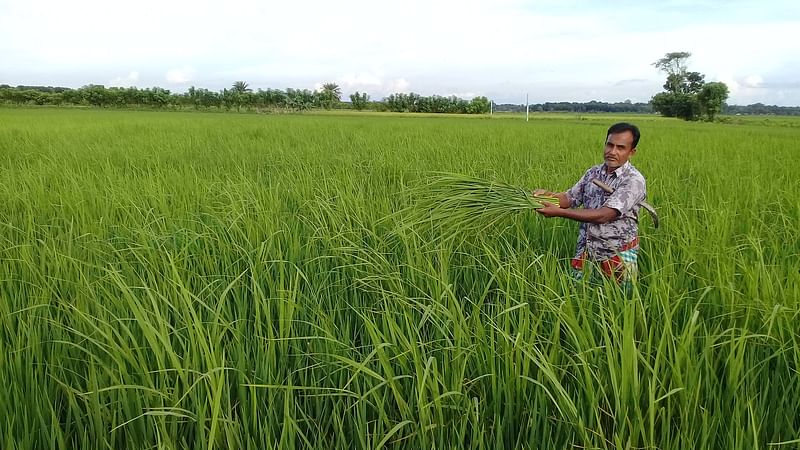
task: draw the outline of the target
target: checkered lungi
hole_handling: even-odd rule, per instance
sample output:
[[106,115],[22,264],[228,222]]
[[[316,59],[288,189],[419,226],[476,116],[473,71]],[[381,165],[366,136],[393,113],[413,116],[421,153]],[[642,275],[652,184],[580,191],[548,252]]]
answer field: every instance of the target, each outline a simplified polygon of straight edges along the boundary
[[[622,287],[627,288],[631,286],[635,281],[638,274],[638,260],[639,242],[638,237],[632,241],[624,245],[618,250],[616,255],[608,259],[600,261],[592,261],[588,259],[588,254],[584,251],[579,257],[575,258],[571,261],[571,265],[575,279],[582,280],[587,276],[587,272],[592,272],[589,276],[590,282],[598,282],[602,281],[597,277],[597,271],[589,268],[600,268],[599,272],[605,276],[616,281]],[[587,260],[594,264],[586,264]]]

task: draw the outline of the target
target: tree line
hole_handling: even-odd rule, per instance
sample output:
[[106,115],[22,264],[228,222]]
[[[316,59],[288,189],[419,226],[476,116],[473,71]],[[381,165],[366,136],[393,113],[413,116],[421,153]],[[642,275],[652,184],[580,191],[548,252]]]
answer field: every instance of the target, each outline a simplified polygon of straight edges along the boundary
[[766,105],[762,103],[753,103],[755,104],[743,105],[725,105],[723,109],[723,113],[734,115],[738,114],[743,115],[783,115],[800,116],[800,106],[786,106]]
[[184,93],[175,93],[163,88],[109,87],[92,84],[77,89],[58,87],[0,85],[0,103],[19,105],[78,105],[100,107],[119,107],[180,109],[191,108],[201,110],[219,110],[254,111],[277,110],[306,111],[314,108],[325,109],[346,109],[386,111],[479,114],[488,113],[490,108],[489,100],[485,97],[477,97],[469,101],[457,97],[425,96],[414,93],[393,94],[380,101],[371,101],[367,93],[355,92],[349,96],[350,102],[343,102],[341,89],[336,83],[326,83],[318,90],[300,89],[260,89],[253,91],[245,81],[236,81],[231,87],[217,91],[192,86]]
[[[549,102],[529,104],[527,109],[531,112],[563,112],[586,113],[652,113],[653,109],[649,103],[634,103],[629,100],[622,102],[611,103],[592,100],[588,102]],[[507,112],[522,113],[526,112],[526,104],[496,104],[493,111],[500,112]]]
[[235,110],[247,110],[271,108],[276,109],[307,110],[315,107],[331,109],[340,102],[341,90],[334,84],[325,84],[322,89],[313,91],[306,89],[270,89],[253,91],[246,82],[236,81],[230,88],[217,91],[192,86],[184,93],[175,93],[163,88],[109,87],[92,84],[76,89],[56,87],[23,86],[11,87],[7,85],[0,85],[0,102],[21,105],[25,104],[42,105],[79,105],[101,107],[128,107],[216,109]]
[[[628,101],[612,103],[593,101],[588,102],[550,102],[530,104],[529,111],[533,113],[538,112],[600,113],[623,113],[646,114],[656,113],[651,103],[636,102],[632,103]],[[769,115],[800,116],[800,106],[786,106],[768,105],[760,103],[745,105],[732,105],[726,104],[722,106],[722,114],[735,115]],[[493,108],[495,112],[506,113],[524,113],[526,109],[526,104],[494,104]]]
[[[526,112],[526,104],[493,104],[483,95],[468,101],[454,96],[424,96],[414,93],[396,93],[377,101],[372,101],[367,93],[355,92],[349,96],[349,102],[343,101],[341,89],[336,83],[326,83],[318,90],[298,89],[260,89],[253,91],[246,82],[237,81],[228,89],[214,91],[203,88],[191,87],[184,93],[175,93],[163,88],[109,87],[91,84],[77,89],[47,86],[18,86],[0,85],[0,104],[29,105],[76,105],[102,107],[256,111],[303,111],[315,108],[410,112],[471,114],[488,113],[491,109],[497,112]],[[747,105],[726,105],[727,87],[722,83],[705,83],[703,74],[688,71],[686,63],[690,54],[685,51],[667,54],[653,65],[668,74],[663,92],[657,94],[647,103],[626,101],[610,103],[592,100],[588,102],[547,102],[528,105],[530,112],[617,113],[659,113],[665,116],[696,120],[703,118],[711,121],[719,114],[766,115],[800,115],[800,106],[780,106],[758,103]]]
[[469,101],[461,99],[455,96],[446,97],[437,95],[427,96],[422,96],[413,92],[408,94],[404,93],[392,94],[384,99],[383,103],[388,111],[399,112],[445,113],[468,114],[481,114],[490,112],[490,104],[489,99],[483,96],[476,97]]

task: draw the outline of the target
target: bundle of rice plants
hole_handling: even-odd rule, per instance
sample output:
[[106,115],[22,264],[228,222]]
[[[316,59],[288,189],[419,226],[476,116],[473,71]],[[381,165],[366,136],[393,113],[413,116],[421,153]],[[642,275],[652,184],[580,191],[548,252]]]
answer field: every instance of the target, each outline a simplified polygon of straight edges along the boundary
[[498,181],[492,181],[460,174],[446,173],[438,173],[413,190],[412,195],[418,198],[413,213],[409,215],[411,220],[404,225],[417,227],[424,224],[442,228],[449,232],[485,230],[497,225],[516,214],[542,208],[545,202],[559,204],[558,198],[552,197],[534,196],[530,190]]

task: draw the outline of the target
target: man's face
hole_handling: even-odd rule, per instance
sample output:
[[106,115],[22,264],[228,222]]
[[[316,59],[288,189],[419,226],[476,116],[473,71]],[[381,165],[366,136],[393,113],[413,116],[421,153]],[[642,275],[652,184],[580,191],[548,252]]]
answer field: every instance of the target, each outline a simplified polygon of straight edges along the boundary
[[625,131],[621,133],[609,134],[607,138],[604,151],[604,159],[608,168],[614,170],[625,164],[636,151],[636,148],[633,147],[633,134],[629,131]]

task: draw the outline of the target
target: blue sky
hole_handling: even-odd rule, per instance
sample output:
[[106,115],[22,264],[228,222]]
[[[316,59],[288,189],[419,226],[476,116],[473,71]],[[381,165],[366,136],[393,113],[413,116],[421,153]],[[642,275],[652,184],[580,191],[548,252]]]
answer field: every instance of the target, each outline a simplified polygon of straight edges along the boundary
[[800,106],[800,1],[698,1],[478,0],[331,1],[195,0],[139,0],[132,2],[109,0],[0,0],[0,83],[78,87],[87,84],[147,87],[160,86],[182,93],[191,85],[217,90],[243,79],[254,88],[315,88],[326,82],[338,82],[346,95],[357,90],[379,99],[394,92],[416,92],[427,95],[487,96],[500,103],[522,103],[528,93],[531,101],[646,101],[661,89],[664,78],[651,64],[669,51],[691,51],[690,69],[706,74],[706,81],[722,81],[729,84],[731,104],[761,103]]

